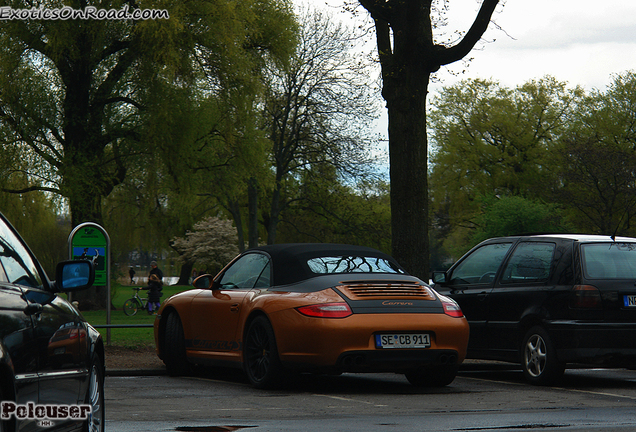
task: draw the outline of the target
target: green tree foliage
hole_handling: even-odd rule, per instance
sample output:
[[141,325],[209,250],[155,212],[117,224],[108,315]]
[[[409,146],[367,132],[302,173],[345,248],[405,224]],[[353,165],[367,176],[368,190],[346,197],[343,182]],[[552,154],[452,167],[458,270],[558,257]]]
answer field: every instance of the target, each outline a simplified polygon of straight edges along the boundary
[[[140,106],[144,103],[142,81],[153,81],[166,59],[157,54],[171,51],[172,46],[163,51],[162,41],[153,36],[158,32],[172,36],[177,30],[174,20],[141,21],[111,20],[30,20],[3,20],[0,29],[0,119],[4,142],[13,144],[17,157],[25,163],[14,164],[3,171],[6,180],[18,173],[27,173],[30,184],[22,189],[4,189],[14,193],[43,190],[58,194],[68,199],[74,225],[89,220],[101,223],[101,202],[126,175],[125,157],[134,151],[132,145],[139,137]],[[15,9],[31,9],[31,2],[12,1],[7,4]],[[119,8],[123,3],[99,3],[100,7]],[[59,7],[58,2],[41,2],[43,8]],[[86,2],[71,2],[70,6],[79,9],[86,6]]]
[[290,205],[284,214],[280,224],[278,236],[281,242],[317,242],[356,244],[377,248],[389,254],[391,249],[389,193],[387,183],[370,180],[358,182],[354,185],[347,185],[339,182],[334,168],[330,166],[322,166],[304,173],[301,184],[298,189],[299,199]]
[[[222,207],[235,217],[239,238],[239,249],[243,246],[243,224],[240,218],[241,199],[252,179],[266,178],[266,140],[260,128],[262,106],[263,76],[266,65],[286,63],[295,45],[297,23],[287,1],[250,1],[243,2],[222,2],[223,6],[207,13],[226,11],[235,14],[222,16],[223,24],[232,26],[232,32],[209,32],[201,44],[203,48],[196,53],[201,72],[194,86],[198,90],[193,101],[183,89],[178,89],[169,100],[164,100],[165,114],[152,129],[157,132],[153,137],[157,162],[154,169],[140,173],[150,181],[144,181],[149,199],[144,210],[144,223],[150,225],[164,243],[168,236],[181,235],[192,227],[194,222],[210,214],[217,214]],[[170,125],[169,133],[163,133],[163,125]],[[229,37],[236,39],[230,44]]]
[[178,80],[171,79],[167,73],[152,82],[144,109],[142,142],[135,153],[130,155],[126,178],[106,199],[105,223],[113,233],[113,243],[119,245],[117,259],[124,260],[132,249],[149,250],[159,253],[167,249],[171,237],[183,235],[197,221],[209,214],[217,214],[220,208],[220,198],[234,197],[248,171],[254,174],[266,159],[259,126],[258,102],[262,91],[262,69],[267,62],[284,64],[294,46],[296,23],[287,1],[219,1],[192,1],[184,6],[182,24],[189,28],[187,35],[192,46],[182,66],[169,69]]
[[[141,178],[159,174],[157,156],[174,155],[182,142],[163,138],[171,136],[173,94],[178,93],[178,99],[203,100],[241,82],[252,80],[264,52],[282,53],[293,31],[293,21],[286,2],[213,0],[186,2],[144,2],[138,8],[167,10],[170,19],[140,20],[6,20],[0,24],[0,129],[3,142],[13,144],[10,154],[14,162],[2,170],[5,180],[18,173],[28,173],[29,186],[19,189],[3,188],[13,192],[44,190],[64,196],[68,201],[74,225],[86,220],[102,223],[102,200],[124,181],[132,168],[141,171]],[[88,2],[83,0],[70,2],[70,6],[79,10],[89,5],[107,9],[132,8],[129,2],[118,1]],[[31,2],[12,1],[8,5],[15,9],[30,9]],[[58,1],[40,2],[43,9],[59,6]],[[143,155],[141,169],[137,164]]]
[[554,174],[555,182],[553,193],[554,199],[569,206],[571,217],[583,231],[604,234],[636,234],[633,219],[636,214],[636,72],[627,72],[616,76],[606,92],[594,91],[579,107],[576,117],[556,149],[557,169]]
[[[85,221],[96,221],[121,238],[132,232],[129,238],[113,247],[114,258],[119,259],[133,243],[159,253],[166,249],[171,236],[184,233],[198,217],[192,214],[202,201],[187,199],[203,176],[193,180],[181,176],[187,163],[195,163],[194,170],[200,173],[219,162],[216,144],[219,133],[211,126],[220,116],[202,126],[196,115],[212,110],[217,114],[239,109],[222,104],[229,90],[245,93],[245,99],[255,92],[258,73],[268,55],[286,56],[295,26],[287,1],[243,0],[198,0],[187,2],[144,1],[134,4],[128,1],[98,1],[75,0],[66,3],[77,11],[89,6],[118,10],[122,8],[167,11],[170,17],[147,20],[78,19],[62,20],[3,20],[0,24],[0,158],[0,190],[16,193],[42,191],[63,197],[72,216],[73,226]],[[14,9],[31,9],[32,2],[15,0],[4,4]],[[59,1],[38,2],[42,8],[60,7]],[[105,198],[109,199],[107,216],[102,212]],[[15,176],[27,182],[16,187]]]
[[476,228],[471,237],[471,244],[476,244],[489,238],[504,236],[543,233],[563,233],[571,231],[572,226],[565,222],[562,212],[555,204],[545,204],[518,196],[500,197],[492,196],[482,199],[482,211],[475,219]]
[[466,81],[443,90],[434,103],[435,108],[430,117],[431,132],[436,146],[432,157],[431,180],[434,238],[437,254],[449,253],[455,257],[485,237],[528,232],[561,232],[565,230],[590,233],[636,235],[632,221],[636,211],[636,76],[634,72],[627,72],[616,76],[605,91],[595,90],[588,93],[579,88],[571,88],[549,77],[529,82],[514,89],[508,89],[494,82],[481,80]]
[[550,189],[553,173],[557,170],[554,159],[556,143],[560,140],[582,99],[582,89],[568,89],[566,84],[549,77],[530,81],[514,89],[505,88],[496,82],[485,80],[467,80],[446,88],[433,100],[429,121],[434,146],[431,157],[430,192],[434,227],[446,231],[445,237],[450,243],[463,244],[471,237],[478,216],[482,210],[481,197],[494,195],[524,197],[528,199],[542,199]]

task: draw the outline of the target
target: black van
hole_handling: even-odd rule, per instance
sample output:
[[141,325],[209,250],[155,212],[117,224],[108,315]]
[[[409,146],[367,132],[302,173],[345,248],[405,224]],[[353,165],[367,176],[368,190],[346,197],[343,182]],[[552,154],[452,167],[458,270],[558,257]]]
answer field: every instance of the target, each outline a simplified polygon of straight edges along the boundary
[[527,379],[533,384],[546,385],[561,377],[568,363],[579,363],[617,367],[636,367],[636,238],[583,235],[539,235],[488,239],[474,247],[446,272],[433,272],[434,290],[457,301],[469,322],[471,332],[468,349],[468,358],[496,360],[520,363]]

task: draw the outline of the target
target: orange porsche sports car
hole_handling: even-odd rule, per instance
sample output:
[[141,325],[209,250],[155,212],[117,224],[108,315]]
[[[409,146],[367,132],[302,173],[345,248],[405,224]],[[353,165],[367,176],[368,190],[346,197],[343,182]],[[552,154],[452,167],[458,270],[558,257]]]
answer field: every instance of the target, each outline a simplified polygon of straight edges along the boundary
[[324,373],[363,372],[402,372],[412,384],[420,386],[443,386],[452,382],[465,355],[469,336],[469,328],[460,308],[452,299],[440,295],[425,283],[407,274],[392,257],[371,248],[329,244],[280,244],[251,249],[234,258],[217,276],[203,275],[194,280],[195,289],[172,296],[162,305],[154,324],[157,352],[171,375],[187,374],[193,364],[242,367],[253,386],[260,388],[273,387],[281,383],[288,371]]

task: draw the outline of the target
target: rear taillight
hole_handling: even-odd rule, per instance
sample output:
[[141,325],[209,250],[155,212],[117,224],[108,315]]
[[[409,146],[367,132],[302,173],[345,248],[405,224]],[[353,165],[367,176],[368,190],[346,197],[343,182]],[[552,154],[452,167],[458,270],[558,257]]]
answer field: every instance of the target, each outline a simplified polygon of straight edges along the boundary
[[305,316],[313,317],[328,318],[344,318],[353,314],[347,303],[330,303],[328,304],[320,304],[300,307],[296,309]]
[[445,314],[453,317],[460,318],[464,316],[462,311],[460,307],[453,299],[443,296],[439,295],[440,300],[441,300],[444,311]]
[[596,287],[589,285],[575,285],[572,290],[570,302],[570,307],[578,309],[598,309],[602,308],[602,303],[600,291]]

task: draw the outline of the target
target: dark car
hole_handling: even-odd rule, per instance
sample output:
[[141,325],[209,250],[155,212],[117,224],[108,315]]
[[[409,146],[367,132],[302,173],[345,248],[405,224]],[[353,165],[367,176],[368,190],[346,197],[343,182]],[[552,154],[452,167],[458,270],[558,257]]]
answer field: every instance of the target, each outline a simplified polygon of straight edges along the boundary
[[104,431],[104,351],[102,339],[98,332],[86,322],[75,308],[58,294],[89,288],[92,284],[95,276],[93,263],[87,260],[65,261],[56,266],[56,281],[50,281],[30,250],[4,217],[0,214],[0,431],[65,430]]
[[489,239],[479,244],[467,253],[446,272],[433,272],[434,289],[457,301],[469,322],[471,332],[467,358],[496,360],[520,363],[526,377],[531,383],[543,385],[552,383],[562,375],[567,364],[578,363],[616,367],[636,367],[636,238],[582,235],[538,235]]
[[392,257],[371,248],[347,245],[319,244],[283,244],[258,247],[247,251],[233,260],[215,277],[204,274],[194,281],[196,289],[180,293],[164,302],[155,322],[155,337],[158,355],[165,362],[168,372],[174,375],[187,373],[191,365],[228,366],[244,369],[251,383],[258,388],[279,386],[289,375],[289,371],[323,373],[360,372],[402,372],[412,384],[419,386],[443,386],[452,382],[464,357],[469,335],[468,324],[455,302],[434,292],[427,284],[405,272]]

